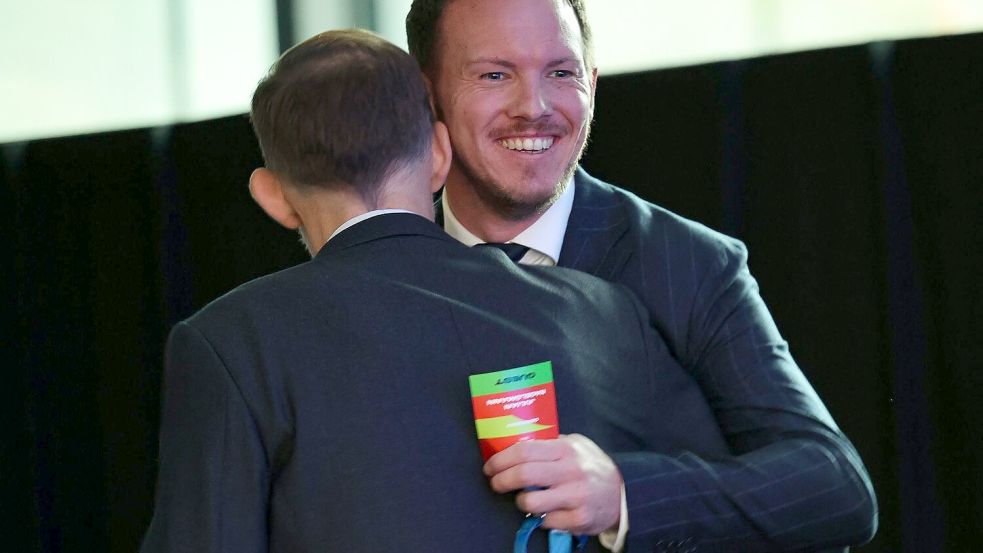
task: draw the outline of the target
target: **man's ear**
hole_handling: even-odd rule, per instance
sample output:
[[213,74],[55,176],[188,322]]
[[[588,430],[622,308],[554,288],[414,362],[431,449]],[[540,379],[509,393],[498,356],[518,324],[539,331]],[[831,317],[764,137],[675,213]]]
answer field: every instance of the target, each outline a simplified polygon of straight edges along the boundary
[[452,157],[452,151],[447,128],[444,123],[438,121],[434,123],[434,134],[432,142],[432,151],[433,171],[431,185],[431,192],[435,193],[443,186],[450,168]]
[[285,196],[283,189],[283,184],[280,179],[274,172],[264,168],[256,168],[249,178],[249,190],[256,203],[273,219],[283,226],[290,229],[296,229],[301,226],[301,219]]
[[432,79],[430,77],[425,71],[421,73],[427,92],[431,111],[436,119],[438,116],[438,110],[436,104],[435,90]]

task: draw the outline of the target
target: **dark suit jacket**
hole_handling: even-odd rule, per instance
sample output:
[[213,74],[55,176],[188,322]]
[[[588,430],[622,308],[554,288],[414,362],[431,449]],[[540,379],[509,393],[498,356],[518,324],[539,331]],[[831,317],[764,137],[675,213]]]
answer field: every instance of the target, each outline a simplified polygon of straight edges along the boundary
[[[390,213],[359,223],[334,237],[312,261],[250,282],[216,300],[173,330],[167,348],[155,515],[143,545],[143,552],[365,551],[508,551],[522,518],[510,497],[493,493],[482,474],[466,376],[549,360],[553,363],[561,432],[587,434],[608,451],[688,451],[705,459],[725,459],[729,453],[712,414],[691,376],[678,365],[650,328],[642,305],[624,288],[572,270],[515,267],[500,251],[470,251],[420,216]],[[530,551],[546,551],[541,532]],[[686,460],[667,457],[666,463],[685,464]]]
[[631,193],[601,182],[579,168],[575,176],[575,196],[559,263],[630,287],[646,306],[652,325],[673,357],[697,380],[735,456],[718,463],[687,452],[674,457],[653,453],[627,453],[609,449],[625,477],[630,525],[628,551],[713,550],[735,551],[812,550],[856,544],[869,540],[877,526],[876,502],[868,476],[855,449],[843,435],[791,357],[748,271],[746,249],[741,243],[642,200]]

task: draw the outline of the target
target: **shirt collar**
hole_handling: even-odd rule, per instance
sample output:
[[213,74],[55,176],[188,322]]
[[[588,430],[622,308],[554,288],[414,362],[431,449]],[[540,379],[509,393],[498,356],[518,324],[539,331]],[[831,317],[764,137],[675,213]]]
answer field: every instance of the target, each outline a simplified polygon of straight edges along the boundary
[[376,216],[392,213],[414,213],[404,209],[377,209],[358,215],[349,219],[335,230],[328,239],[328,242],[337,235],[348,228],[353,226],[361,222]]
[[[575,189],[572,176],[560,197],[530,226],[513,238],[509,242],[521,244],[539,252],[550,258],[552,264],[556,264],[559,258],[562,247],[565,231],[572,208]],[[441,200],[444,222],[444,228],[447,233],[467,246],[485,242],[465,228],[454,215],[449,205],[448,198],[448,192],[445,187]]]

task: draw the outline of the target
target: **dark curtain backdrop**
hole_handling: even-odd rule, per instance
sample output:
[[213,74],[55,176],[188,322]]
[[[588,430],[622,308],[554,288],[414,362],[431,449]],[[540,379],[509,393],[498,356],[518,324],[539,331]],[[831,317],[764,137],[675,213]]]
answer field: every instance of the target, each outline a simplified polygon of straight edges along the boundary
[[[881,528],[874,542],[860,550],[920,552],[973,550],[983,538],[983,335],[978,328],[983,312],[979,274],[983,254],[983,34],[850,47],[608,77],[598,83],[595,131],[583,163],[592,173],[748,243],[750,265],[795,357],[867,462],[881,503]],[[151,517],[163,343],[170,326],[225,291],[249,279],[306,259],[296,237],[269,221],[250,200],[245,182],[261,160],[246,117],[5,145],[0,156],[0,218],[6,301],[0,320],[8,378],[0,410],[5,429],[0,443],[1,551],[134,551]]]

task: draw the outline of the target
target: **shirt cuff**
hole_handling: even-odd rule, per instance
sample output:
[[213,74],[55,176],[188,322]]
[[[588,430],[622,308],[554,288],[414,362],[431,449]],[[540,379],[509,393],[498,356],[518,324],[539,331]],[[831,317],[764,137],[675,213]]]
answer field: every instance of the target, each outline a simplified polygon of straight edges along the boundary
[[628,516],[625,487],[622,484],[621,491],[620,518],[618,528],[606,530],[598,535],[598,539],[602,546],[612,551],[612,553],[619,553],[623,550],[628,529]]

